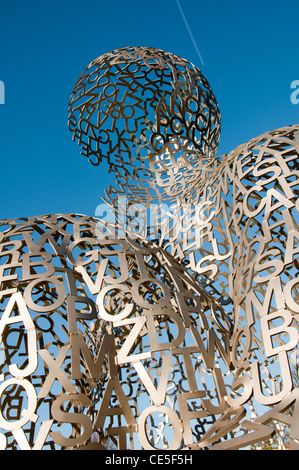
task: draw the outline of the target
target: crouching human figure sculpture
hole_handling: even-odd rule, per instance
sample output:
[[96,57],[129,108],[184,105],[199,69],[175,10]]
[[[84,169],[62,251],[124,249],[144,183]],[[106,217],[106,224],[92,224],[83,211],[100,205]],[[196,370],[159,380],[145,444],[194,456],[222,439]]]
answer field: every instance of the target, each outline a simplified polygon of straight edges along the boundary
[[[3,449],[157,449],[236,449],[273,439],[283,448],[286,434],[291,448],[297,449],[299,436],[296,425],[298,391],[293,369],[297,365],[298,319],[297,269],[298,213],[297,191],[299,126],[291,126],[267,133],[221,157],[216,157],[220,134],[220,112],[210,85],[197,68],[185,60],[157,49],[132,47],[120,49],[99,57],[86,68],[76,83],[69,103],[69,127],[83,154],[95,167],[106,162],[110,171],[115,173],[115,185],[107,188],[103,215],[95,218],[77,214],[51,215],[2,221],[0,242],[1,274],[1,383],[0,444]],[[106,219],[104,213],[109,206],[110,214]]]

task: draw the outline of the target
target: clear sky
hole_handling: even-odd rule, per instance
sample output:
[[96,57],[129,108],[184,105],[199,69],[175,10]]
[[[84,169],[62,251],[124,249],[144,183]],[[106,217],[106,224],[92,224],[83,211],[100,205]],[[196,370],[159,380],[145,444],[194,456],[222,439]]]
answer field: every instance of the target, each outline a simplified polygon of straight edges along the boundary
[[5,84],[5,104],[0,104],[0,120],[1,194],[0,219],[55,213],[77,212],[93,216],[105,189],[112,178],[103,166],[93,167],[80,154],[78,145],[73,142],[67,126],[67,113],[68,101],[75,82],[85,67],[95,58],[116,48],[135,45],[156,47],[183,57],[198,66],[211,84],[222,114],[222,135],[218,154],[228,152],[237,146],[267,131],[299,122],[299,105],[291,104],[291,82],[299,79],[298,36],[299,0],[283,2],[276,0],[252,0],[248,2],[237,0],[180,0],[181,9],[187,22],[185,22],[176,0],[126,1],[80,0],[11,0],[0,4],[0,80]]

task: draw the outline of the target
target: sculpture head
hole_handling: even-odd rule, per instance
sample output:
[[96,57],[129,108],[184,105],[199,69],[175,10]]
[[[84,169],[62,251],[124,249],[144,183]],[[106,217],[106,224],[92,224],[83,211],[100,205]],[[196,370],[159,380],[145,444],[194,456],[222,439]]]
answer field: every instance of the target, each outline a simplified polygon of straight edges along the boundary
[[81,152],[96,167],[104,159],[108,160],[109,170],[116,173],[116,183],[126,193],[136,193],[144,200],[173,196],[187,188],[201,171],[204,160],[213,158],[217,150],[220,136],[220,115],[217,103],[209,84],[199,69],[184,59],[158,49],[142,47],[131,47],[115,50],[101,56],[91,62],[78,79],[71,96],[69,106],[69,128],[73,133],[73,140],[77,141],[81,147]]

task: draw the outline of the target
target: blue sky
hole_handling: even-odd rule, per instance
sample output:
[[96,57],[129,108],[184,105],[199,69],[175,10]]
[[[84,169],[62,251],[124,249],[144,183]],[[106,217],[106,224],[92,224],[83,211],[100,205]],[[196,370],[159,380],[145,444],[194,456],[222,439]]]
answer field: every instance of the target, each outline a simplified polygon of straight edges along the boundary
[[299,122],[299,105],[291,104],[291,81],[299,80],[298,35],[299,1],[283,2],[275,0],[252,0],[248,3],[237,0],[215,0],[211,1],[191,0],[180,0],[180,4],[204,62],[203,66],[178,8],[176,0],[127,1],[77,0],[14,0],[0,4],[0,79],[5,84],[5,104],[0,105],[0,122],[1,194],[0,219],[55,213],[77,212],[93,216],[106,186],[113,181],[104,166],[93,167],[80,154],[78,145],[73,143],[67,125],[67,107],[72,88],[83,69],[95,58],[118,47],[137,45],[157,47],[183,57],[198,66],[211,84],[222,114],[222,134],[218,155],[227,152],[244,142],[267,131]]

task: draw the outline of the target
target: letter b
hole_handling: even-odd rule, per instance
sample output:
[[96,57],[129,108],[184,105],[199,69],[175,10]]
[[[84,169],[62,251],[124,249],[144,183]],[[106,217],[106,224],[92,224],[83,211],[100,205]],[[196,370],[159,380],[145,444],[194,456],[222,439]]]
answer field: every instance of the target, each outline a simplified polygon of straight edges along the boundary
[[[292,314],[287,310],[280,310],[268,315],[263,316],[261,319],[262,332],[263,336],[265,350],[267,357],[270,357],[277,354],[282,351],[293,349],[298,343],[298,333],[295,327],[289,326],[293,319]],[[282,344],[277,346],[273,346],[272,339],[275,335],[280,335],[286,333],[290,336],[288,342],[281,342]],[[270,328],[269,327],[269,322],[271,322],[279,317],[283,319],[284,323],[282,325]]]

